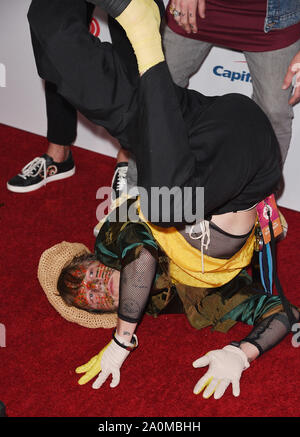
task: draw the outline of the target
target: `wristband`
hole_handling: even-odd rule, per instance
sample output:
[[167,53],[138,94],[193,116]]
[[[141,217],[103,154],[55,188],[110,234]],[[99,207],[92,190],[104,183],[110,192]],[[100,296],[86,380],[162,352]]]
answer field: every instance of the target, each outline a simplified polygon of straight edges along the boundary
[[240,342],[236,341],[232,341],[230,344],[230,345],[240,348],[240,346],[241,342],[239,341]]
[[113,339],[117,345],[128,351],[133,351],[138,346],[138,342],[137,337],[134,333],[130,342],[126,344],[121,342],[121,339],[116,332],[116,329],[113,333]]

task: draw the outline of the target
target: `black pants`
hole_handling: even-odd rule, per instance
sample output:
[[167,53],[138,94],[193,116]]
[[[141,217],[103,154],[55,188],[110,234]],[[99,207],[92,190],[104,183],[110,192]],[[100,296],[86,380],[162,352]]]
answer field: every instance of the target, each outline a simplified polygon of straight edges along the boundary
[[[77,109],[58,92],[57,85],[51,81],[45,80],[45,92],[47,123],[47,137],[48,141],[60,145],[69,145],[73,143],[77,134]],[[136,61],[132,50],[127,41],[124,49],[125,34],[123,30],[115,20],[108,16],[108,25],[113,45],[118,52],[124,62],[128,67],[132,75],[136,74]],[[37,67],[41,64],[44,56],[44,50],[31,27],[31,36],[33,49]],[[83,1],[82,15],[88,30],[95,6],[93,4]]]
[[[168,208],[170,212],[169,221],[162,217],[159,210],[153,212],[158,219],[152,220],[153,203],[148,195],[148,219],[165,227],[176,224],[177,210],[184,210],[187,203],[194,205],[198,187],[204,187],[204,216],[246,209],[260,201],[274,190],[281,175],[279,146],[269,120],[258,106],[250,98],[238,94],[210,97],[174,85],[165,62],[159,64],[150,69],[139,79],[135,62],[132,72],[124,61],[123,52],[119,52],[109,43],[103,43],[88,33],[84,19],[85,2],[81,0],[33,0],[28,16],[33,31],[44,50],[38,66],[41,77],[56,84],[59,92],[90,120],[104,127],[135,155],[138,172],[138,185],[149,193],[153,187],[171,189],[178,186],[176,194],[170,197]],[[191,188],[187,195],[182,194],[184,187]]]
[[77,110],[63,98],[57,91],[56,85],[47,81],[45,83],[45,93],[47,117],[47,137],[48,141],[59,145],[69,145],[73,143],[76,137],[77,131]]

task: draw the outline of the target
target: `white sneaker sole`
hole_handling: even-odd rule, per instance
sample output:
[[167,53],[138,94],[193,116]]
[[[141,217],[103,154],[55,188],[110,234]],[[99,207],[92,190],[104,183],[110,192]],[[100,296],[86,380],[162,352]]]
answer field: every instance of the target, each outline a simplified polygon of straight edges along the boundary
[[76,169],[75,165],[72,169],[66,172],[51,176],[33,185],[28,186],[24,187],[14,186],[7,183],[7,189],[10,191],[17,193],[24,193],[31,192],[37,190],[48,183],[60,180],[65,179],[74,175],[76,170]]

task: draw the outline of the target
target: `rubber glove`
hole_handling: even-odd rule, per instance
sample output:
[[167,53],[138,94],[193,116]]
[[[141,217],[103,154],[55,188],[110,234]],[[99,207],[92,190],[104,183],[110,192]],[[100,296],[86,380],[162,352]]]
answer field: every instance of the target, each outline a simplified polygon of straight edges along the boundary
[[203,397],[207,399],[213,394],[215,399],[221,398],[229,385],[232,384],[232,391],[234,396],[239,396],[240,392],[240,387],[239,383],[242,372],[250,366],[246,354],[238,347],[229,344],[222,349],[210,351],[205,355],[193,362],[193,367],[198,368],[209,366],[208,370],[202,378],[197,383],[194,388],[194,394],[198,394],[204,389]]
[[98,377],[95,381],[92,386],[95,389],[99,389],[111,373],[112,375],[112,380],[109,387],[114,388],[120,383],[120,369],[123,363],[131,351],[138,346],[138,340],[136,335],[132,335],[135,343],[126,343],[115,333],[113,339],[96,355],[89,360],[89,362],[76,368],[75,372],[79,374],[82,373],[86,373],[78,381],[78,385],[84,385],[92,379],[99,373]]

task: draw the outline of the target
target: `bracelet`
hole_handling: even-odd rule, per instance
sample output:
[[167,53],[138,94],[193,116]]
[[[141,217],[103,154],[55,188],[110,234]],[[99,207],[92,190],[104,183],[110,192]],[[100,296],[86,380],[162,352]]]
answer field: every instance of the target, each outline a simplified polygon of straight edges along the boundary
[[230,345],[240,348],[240,346],[241,342],[236,341],[232,341],[230,344]]
[[122,343],[118,340],[117,340],[115,336],[116,332],[116,330],[114,330],[113,335],[113,340],[115,341],[117,345],[128,351],[133,351],[138,345],[137,337],[134,333],[130,342],[132,344],[128,344],[126,345]]

